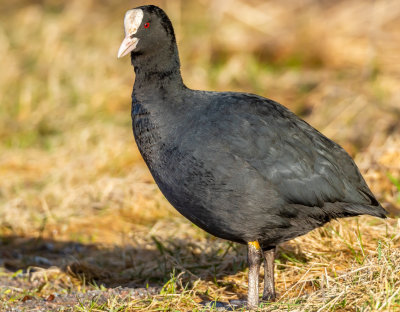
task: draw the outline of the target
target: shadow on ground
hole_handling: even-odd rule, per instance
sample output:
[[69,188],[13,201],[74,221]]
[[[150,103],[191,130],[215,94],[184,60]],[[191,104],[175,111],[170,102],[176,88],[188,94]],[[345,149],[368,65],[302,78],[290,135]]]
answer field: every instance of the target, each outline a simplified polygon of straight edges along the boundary
[[24,237],[20,236],[0,236],[0,266],[7,272],[33,273],[42,270],[49,270],[54,267],[66,274],[79,280],[84,283],[114,287],[120,286],[133,288],[155,286],[160,287],[180,273],[185,283],[200,279],[214,281],[224,276],[233,275],[246,268],[246,252],[245,247],[227,242],[210,242],[206,249],[195,242],[182,240],[171,240],[162,242],[154,237],[152,242],[139,247],[130,246],[120,247],[107,247],[97,244],[84,244],[74,241],[60,241],[49,239]]

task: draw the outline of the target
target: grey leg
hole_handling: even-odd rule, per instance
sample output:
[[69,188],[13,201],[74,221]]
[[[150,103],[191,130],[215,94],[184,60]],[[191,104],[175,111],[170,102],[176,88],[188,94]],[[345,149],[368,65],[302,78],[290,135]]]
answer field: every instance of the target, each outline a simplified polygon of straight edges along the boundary
[[274,275],[274,264],[276,248],[274,246],[274,248],[264,251],[263,250],[264,262],[264,288],[263,295],[262,299],[265,300],[270,301],[274,301],[276,298],[275,288]]
[[258,290],[259,282],[259,272],[262,259],[262,251],[258,242],[254,241],[248,243],[248,263],[249,267],[248,282],[248,293],[247,304],[249,309],[254,309],[258,308],[259,298],[258,294],[259,294]]

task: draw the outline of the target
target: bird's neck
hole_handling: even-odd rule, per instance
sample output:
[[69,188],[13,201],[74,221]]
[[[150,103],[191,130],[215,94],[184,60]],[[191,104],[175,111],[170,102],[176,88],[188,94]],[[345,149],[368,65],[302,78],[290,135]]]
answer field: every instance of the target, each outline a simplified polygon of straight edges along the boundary
[[180,64],[179,57],[176,45],[166,47],[157,51],[153,51],[153,53],[143,54],[131,53],[131,62],[134,67],[136,75],[134,89],[141,90],[147,92],[156,92],[161,89],[166,90],[172,90],[184,87],[180,70]]

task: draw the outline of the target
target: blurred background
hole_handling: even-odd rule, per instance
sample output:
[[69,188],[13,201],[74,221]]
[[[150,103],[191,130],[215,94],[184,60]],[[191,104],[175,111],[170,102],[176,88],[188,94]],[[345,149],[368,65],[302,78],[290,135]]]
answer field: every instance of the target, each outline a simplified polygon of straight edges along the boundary
[[[184,81],[188,87],[197,89],[246,91],[259,94],[282,103],[323,133],[343,146],[355,159],[371,188],[381,202],[395,217],[400,205],[400,2],[396,0],[359,1],[355,0],[289,0],[273,1],[249,0],[132,1],[56,0],[8,1],[0,0],[0,247],[17,250],[32,238],[60,241],[72,241],[84,244],[107,244],[114,246],[154,244],[154,237],[194,238],[212,239],[179,216],[158,191],[136,148],[132,134],[130,116],[130,95],[135,76],[128,57],[118,60],[117,52],[123,37],[123,17],[126,10],[144,4],[157,4],[165,10],[173,22],[179,47]],[[36,258],[29,258],[24,252],[23,256],[3,253],[3,267],[18,268],[34,263]],[[57,261],[49,259],[49,266]]]

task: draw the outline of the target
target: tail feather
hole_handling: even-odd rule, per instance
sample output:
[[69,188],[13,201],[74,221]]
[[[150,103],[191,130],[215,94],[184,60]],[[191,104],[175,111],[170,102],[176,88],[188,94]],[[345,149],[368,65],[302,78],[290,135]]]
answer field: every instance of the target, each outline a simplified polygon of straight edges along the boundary
[[364,215],[364,214],[378,217],[382,218],[386,218],[388,213],[377,201],[377,205],[370,205],[352,204],[346,205],[345,208],[346,212],[347,212],[352,215]]

